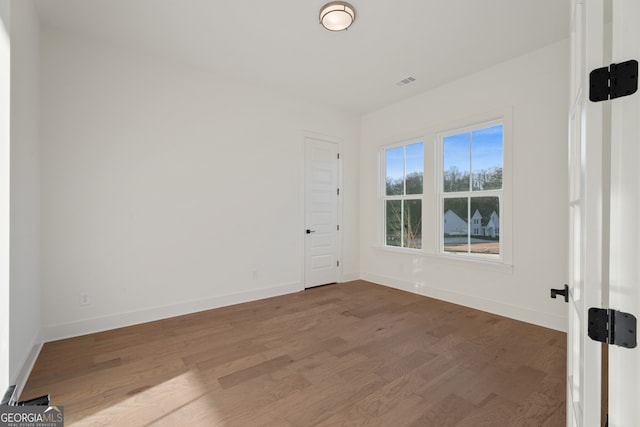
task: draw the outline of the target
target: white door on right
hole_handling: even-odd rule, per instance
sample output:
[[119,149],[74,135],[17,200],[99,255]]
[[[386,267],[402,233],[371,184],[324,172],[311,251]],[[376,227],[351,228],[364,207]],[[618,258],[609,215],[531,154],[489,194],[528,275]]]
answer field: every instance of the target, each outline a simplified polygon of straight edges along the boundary
[[[571,105],[569,117],[570,239],[570,259],[569,280],[570,290],[567,382],[567,426],[602,426],[608,415],[608,425],[614,427],[640,426],[640,349],[608,344],[607,382],[602,390],[601,344],[588,338],[589,308],[605,308],[638,316],[640,312],[640,93],[598,102],[591,101],[589,74],[591,70],[640,59],[640,0],[572,0],[572,46]],[[614,330],[617,337],[631,330],[621,331],[619,322]]]
[[606,195],[605,186],[607,181],[604,176],[606,168],[603,162],[605,145],[603,139],[603,104],[589,101],[589,70],[603,67],[604,16],[602,0],[572,0],[572,71],[570,89],[569,134],[569,263],[569,285],[567,367],[567,427],[601,426],[601,344],[589,339],[587,335],[588,313],[589,307],[602,307],[603,274],[606,258],[604,229],[607,225],[603,214],[606,206],[603,202]]
[[[640,92],[630,95],[608,101],[611,105],[611,206],[609,290],[609,308],[640,317]],[[631,349],[613,345],[609,349],[609,397],[608,402],[609,426],[614,427],[640,426],[640,347]],[[631,60],[640,61],[640,0],[607,0],[611,2],[612,40],[612,63],[621,63]]]

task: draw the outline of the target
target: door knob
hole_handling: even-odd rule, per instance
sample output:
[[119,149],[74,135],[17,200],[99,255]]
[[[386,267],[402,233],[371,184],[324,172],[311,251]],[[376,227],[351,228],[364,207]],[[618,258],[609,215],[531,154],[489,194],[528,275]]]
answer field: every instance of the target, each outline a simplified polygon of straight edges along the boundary
[[569,288],[567,284],[565,284],[563,289],[550,289],[550,294],[551,298],[555,299],[557,295],[565,296],[564,297],[564,299],[568,304],[569,300]]
[[306,229],[306,234],[316,233],[315,232],[315,230]]

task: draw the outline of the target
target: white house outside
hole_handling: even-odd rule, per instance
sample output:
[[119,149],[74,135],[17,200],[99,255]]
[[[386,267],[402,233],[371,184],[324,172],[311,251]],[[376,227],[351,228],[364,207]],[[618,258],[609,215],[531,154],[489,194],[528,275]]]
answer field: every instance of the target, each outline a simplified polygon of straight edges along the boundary
[[499,237],[500,231],[500,223],[499,216],[494,210],[488,217],[483,217],[479,210],[476,209],[471,219],[471,228],[469,229],[466,221],[463,219],[452,210],[448,210],[444,215],[444,234],[449,236],[462,235],[467,235],[469,230],[472,236]]
[[453,236],[458,235],[467,235],[468,231],[468,226],[466,221],[461,218],[452,210],[448,210],[444,215],[444,234]]

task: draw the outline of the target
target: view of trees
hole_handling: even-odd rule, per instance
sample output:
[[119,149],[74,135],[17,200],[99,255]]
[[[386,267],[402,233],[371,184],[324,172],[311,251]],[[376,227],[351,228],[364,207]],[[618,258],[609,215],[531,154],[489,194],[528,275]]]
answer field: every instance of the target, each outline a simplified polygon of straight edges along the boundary
[[[441,198],[444,217],[444,246],[446,251],[491,254],[499,254],[500,198],[503,182],[503,135],[504,127],[502,123],[494,123],[487,126],[442,136],[442,162],[443,168]],[[386,245],[399,247],[422,248],[422,205],[424,162],[424,142],[417,142],[388,148],[384,150],[385,184],[384,205]],[[428,208],[433,209],[434,203],[430,202]]]
[[413,172],[406,175],[406,193],[404,193],[403,185],[405,180],[401,178],[394,179],[390,177],[386,177],[386,194],[389,195],[418,194],[422,194],[423,190],[423,172]]
[[495,167],[493,168],[485,169],[477,171],[473,173],[472,189],[475,191],[491,190],[498,189],[502,189],[502,174],[503,172],[502,167]]
[[454,133],[443,138],[443,208],[444,222],[443,242],[445,252],[500,255],[500,196],[503,185],[503,134],[504,128],[501,123],[486,127],[482,127],[469,131]]
[[390,246],[402,246],[402,239],[404,235],[404,247],[419,249],[422,247],[422,228],[421,224],[422,216],[422,201],[418,199],[413,200],[387,200],[385,212],[386,218],[386,244]]
[[418,249],[422,247],[422,203],[421,196],[423,192],[424,148],[423,141],[392,148],[385,150],[385,167],[386,171],[385,184],[385,238],[386,245]]
[[[422,207],[421,200],[417,199],[410,200],[387,200],[385,209],[386,221],[386,244],[390,246],[399,246],[418,249],[422,247]],[[387,177],[386,182],[386,195],[403,195],[422,194],[423,190],[423,174],[421,171],[407,174],[406,179]],[[403,240],[404,235],[404,246],[402,245]]]
[[[494,167],[475,171],[472,175],[472,191],[478,191],[500,189],[502,188],[502,167]],[[451,166],[443,173],[444,189],[445,192],[469,191],[469,171],[462,172],[455,166]]]

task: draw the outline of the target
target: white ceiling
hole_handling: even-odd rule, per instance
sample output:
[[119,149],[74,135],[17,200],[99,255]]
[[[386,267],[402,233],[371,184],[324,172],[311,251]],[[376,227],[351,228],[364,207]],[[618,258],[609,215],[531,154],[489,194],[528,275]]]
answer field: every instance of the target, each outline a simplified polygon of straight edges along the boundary
[[[569,33],[569,1],[559,0],[349,0],[357,10],[356,22],[348,31],[334,33],[323,29],[318,22],[319,9],[326,1],[319,0],[36,0],[39,15],[43,24],[97,39],[204,67],[232,80],[256,84],[356,113],[366,113],[568,37]],[[416,81],[400,88],[394,83],[408,76],[416,77]],[[554,64],[540,64],[552,68]]]

